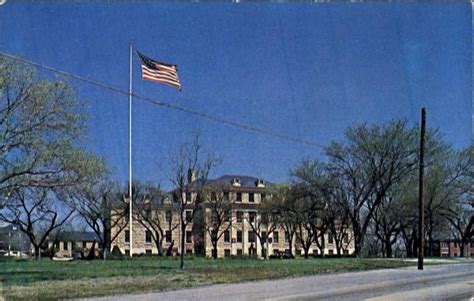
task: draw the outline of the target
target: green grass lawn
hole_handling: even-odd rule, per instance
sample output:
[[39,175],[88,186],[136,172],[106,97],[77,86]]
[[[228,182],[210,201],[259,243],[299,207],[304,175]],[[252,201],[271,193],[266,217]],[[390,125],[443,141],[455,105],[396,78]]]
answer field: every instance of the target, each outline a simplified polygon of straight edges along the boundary
[[168,290],[214,284],[300,276],[324,273],[331,273],[347,271],[356,271],[383,268],[392,268],[416,265],[416,263],[396,260],[343,258],[335,259],[308,259],[282,260],[224,259],[188,258],[185,262],[185,270],[179,270],[179,261],[174,258],[139,258],[132,260],[126,260],[54,262],[47,259],[43,259],[37,262],[28,260],[22,261],[6,261],[0,262],[0,301],[3,297],[7,300],[45,300],[153,291]]

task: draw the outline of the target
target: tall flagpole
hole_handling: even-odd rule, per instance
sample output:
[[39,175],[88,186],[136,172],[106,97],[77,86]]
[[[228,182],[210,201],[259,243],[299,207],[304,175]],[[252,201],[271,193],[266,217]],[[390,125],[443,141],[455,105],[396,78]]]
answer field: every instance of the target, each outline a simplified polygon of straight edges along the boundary
[[129,240],[130,258],[133,257],[133,247],[132,214],[132,206],[133,202],[132,191],[132,44],[130,41],[129,46]]

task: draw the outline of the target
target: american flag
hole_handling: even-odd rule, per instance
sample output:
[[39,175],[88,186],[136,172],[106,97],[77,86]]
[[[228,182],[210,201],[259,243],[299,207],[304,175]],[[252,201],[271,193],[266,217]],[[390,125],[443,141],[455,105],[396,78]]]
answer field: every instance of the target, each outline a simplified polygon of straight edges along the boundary
[[181,93],[182,87],[178,75],[177,65],[163,63],[158,61],[153,60],[147,57],[141,53],[137,51],[138,56],[140,57],[142,70],[142,79],[171,85],[177,87]]

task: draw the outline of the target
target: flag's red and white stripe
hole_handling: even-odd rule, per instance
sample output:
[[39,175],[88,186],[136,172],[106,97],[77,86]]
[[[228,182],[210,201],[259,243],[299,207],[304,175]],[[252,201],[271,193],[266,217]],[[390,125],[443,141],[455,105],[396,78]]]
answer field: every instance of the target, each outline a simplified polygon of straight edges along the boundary
[[175,65],[165,64],[151,59],[138,52],[138,54],[141,60],[142,74],[142,79],[166,84],[177,87],[181,91],[182,87],[178,75],[177,66]]

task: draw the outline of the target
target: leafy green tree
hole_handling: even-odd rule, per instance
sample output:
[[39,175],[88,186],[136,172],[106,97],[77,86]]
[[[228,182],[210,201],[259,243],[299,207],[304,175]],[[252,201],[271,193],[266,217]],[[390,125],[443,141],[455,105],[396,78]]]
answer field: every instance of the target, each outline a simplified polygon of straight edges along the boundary
[[473,145],[463,151],[454,153],[454,159],[450,179],[455,183],[451,183],[449,191],[449,195],[452,200],[448,206],[444,206],[441,215],[447,220],[449,229],[453,237],[460,244],[460,257],[466,256],[467,246],[473,236],[473,217],[474,203],[472,183],[474,179],[473,154]]
[[17,225],[27,234],[39,255],[39,249],[42,245],[47,234],[63,224],[72,215],[72,211],[63,210],[65,214],[60,214],[58,204],[62,204],[65,208],[70,207],[67,189],[100,176],[105,169],[105,163],[80,146],[84,137],[86,116],[80,102],[75,98],[73,90],[69,84],[62,79],[50,81],[36,76],[35,70],[2,57],[0,63],[0,219]]
[[332,142],[325,150],[329,160],[328,167],[335,189],[331,192],[336,200],[349,216],[354,237],[355,253],[359,258],[366,233],[375,211],[380,205],[392,185],[414,170],[417,160],[417,130],[407,127],[406,121],[394,120],[385,125],[357,125],[348,129],[345,134],[346,141],[344,143],[338,142]]

